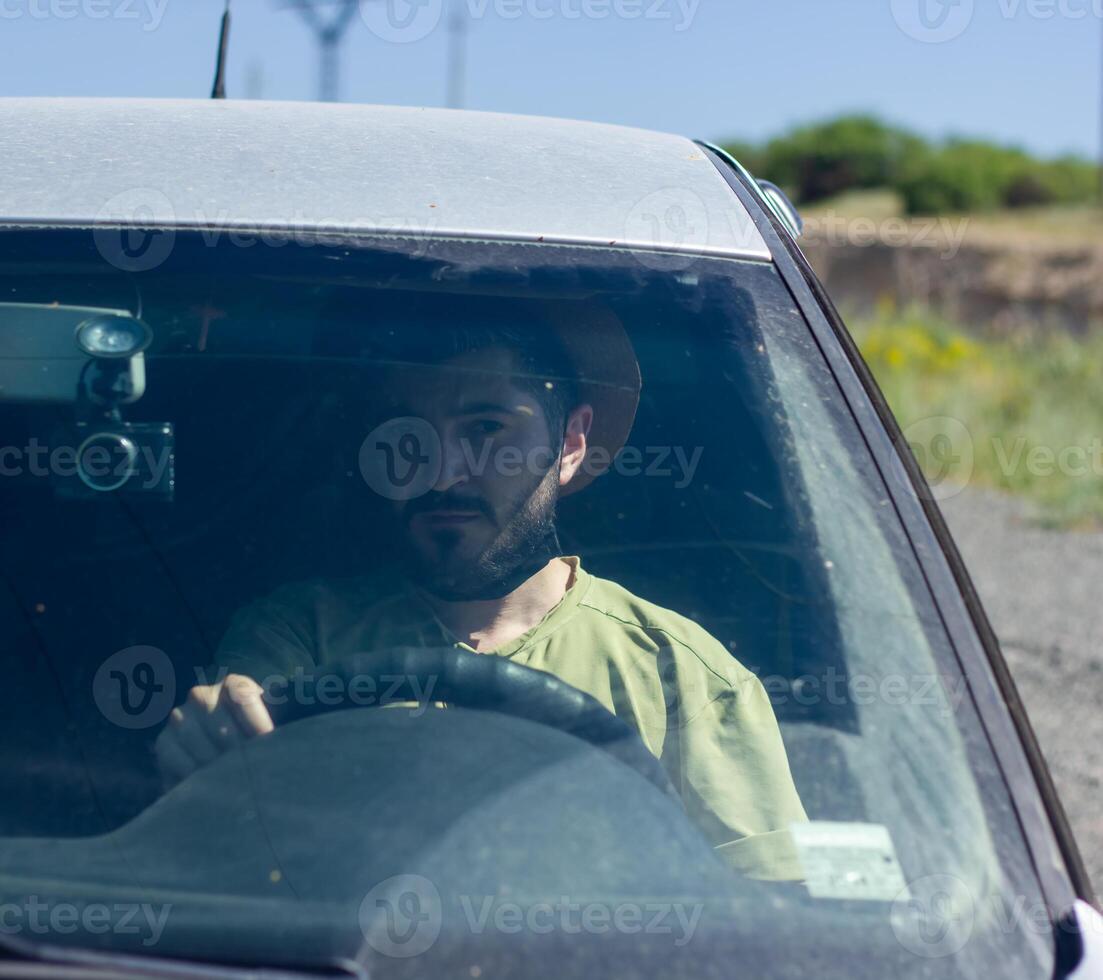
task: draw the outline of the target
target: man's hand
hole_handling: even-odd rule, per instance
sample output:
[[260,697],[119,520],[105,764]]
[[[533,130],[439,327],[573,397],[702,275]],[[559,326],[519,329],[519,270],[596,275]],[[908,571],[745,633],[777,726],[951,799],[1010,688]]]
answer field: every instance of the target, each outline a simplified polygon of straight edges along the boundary
[[155,752],[166,787],[170,787],[213,760],[244,739],[271,732],[274,726],[262,696],[263,688],[249,677],[230,674],[221,683],[193,687],[183,705],[174,709],[166,726],[156,741]]

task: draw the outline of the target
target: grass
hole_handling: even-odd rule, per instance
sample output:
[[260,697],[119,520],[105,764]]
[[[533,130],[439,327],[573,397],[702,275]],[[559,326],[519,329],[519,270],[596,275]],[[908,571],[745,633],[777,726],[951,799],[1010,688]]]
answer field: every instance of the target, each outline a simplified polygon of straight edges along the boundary
[[[949,219],[967,219],[969,233],[990,238],[1011,236],[1015,240],[1042,240],[1055,244],[1074,246],[1098,244],[1103,234],[1103,208],[1087,206],[1053,205],[1047,206],[973,213],[966,215],[943,215]],[[831,199],[800,207],[806,218],[821,218],[831,214],[847,219],[863,218],[877,222],[903,216],[903,204],[899,194],[889,189],[848,191]]]
[[848,218],[864,217],[876,221],[903,215],[903,203],[899,195],[891,189],[874,189],[849,191],[826,200],[800,206],[801,213],[808,217],[820,217],[832,213]]
[[1063,333],[1017,337],[984,337],[918,311],[898,313],[888,308],[872,319],[851,324],[853,333],[932,485],[946,493],[961,485],[987,486],[1023,495],[1035,503],[1042,523],[1065,527],[1103,527],[1103,402],[1099,381],[1103,359],[1103,331],[1080,338]]

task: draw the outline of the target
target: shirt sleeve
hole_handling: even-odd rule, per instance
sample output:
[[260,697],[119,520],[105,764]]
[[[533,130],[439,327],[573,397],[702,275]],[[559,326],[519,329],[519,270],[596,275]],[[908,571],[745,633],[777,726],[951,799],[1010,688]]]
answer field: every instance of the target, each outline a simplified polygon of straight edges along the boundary
[[793,781],[780,730],[766,691],[758,678],[721,650],[723,659],[714,670],[698,653],[680,674],[677,708],[669,724],[663,755],[674,752],[680,791],[688,813],[727,862],[749,876],[776,880],[799,880],[804,876],[789,831],[790,824],[808,820]]
[[308,671],[315,666],[317,627],[312,592],[320,587],[306,584],[282,587],[269,596],[249,604],[234,615],[216,653],[214,667],[225,673],[245,674],[263,685],[271,678],[291,676],[298,670]]

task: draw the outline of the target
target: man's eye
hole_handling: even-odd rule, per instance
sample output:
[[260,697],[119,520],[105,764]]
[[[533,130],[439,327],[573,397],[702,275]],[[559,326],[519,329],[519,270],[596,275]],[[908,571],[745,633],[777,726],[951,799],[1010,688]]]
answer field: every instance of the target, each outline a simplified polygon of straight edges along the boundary
[[472,428],[475,433],[481,436],[490,436],[498,433],[504,430],[505,426],[504,424],[495,420],[488,419],[484,420],[477,420],[472,424]]

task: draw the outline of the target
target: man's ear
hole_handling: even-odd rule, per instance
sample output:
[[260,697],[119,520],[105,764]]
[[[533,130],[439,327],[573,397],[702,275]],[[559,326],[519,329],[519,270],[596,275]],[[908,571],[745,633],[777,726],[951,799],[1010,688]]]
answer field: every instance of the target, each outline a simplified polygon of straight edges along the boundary
[[565,487],[576,475],[584,463],[588,447],[588,436],[593,420],[593,407],[588,404],[582,404],[572,410],[567,419],[560,462],[559,481],[560,487]]

